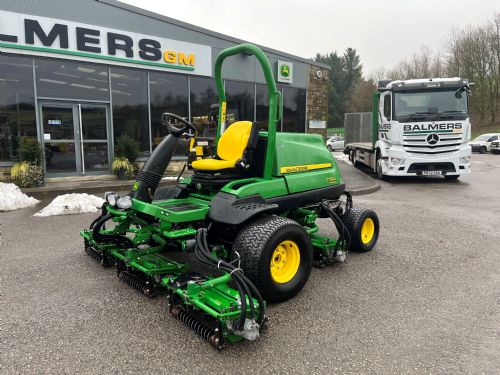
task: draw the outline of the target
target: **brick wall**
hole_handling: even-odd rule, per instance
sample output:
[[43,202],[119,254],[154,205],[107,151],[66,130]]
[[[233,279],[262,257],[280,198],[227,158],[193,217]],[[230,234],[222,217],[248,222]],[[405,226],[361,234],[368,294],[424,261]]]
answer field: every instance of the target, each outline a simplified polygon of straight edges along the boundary
[[309,67],[309,77],[307,97],[307,119],[306,131],[309,133],[322,134],[325,138],[327,133],[326,127],[323,129],[309,129],[309,120],[319,120],[327,122],[328,118],[328,109],[329,71],[330,70],[311,65]]

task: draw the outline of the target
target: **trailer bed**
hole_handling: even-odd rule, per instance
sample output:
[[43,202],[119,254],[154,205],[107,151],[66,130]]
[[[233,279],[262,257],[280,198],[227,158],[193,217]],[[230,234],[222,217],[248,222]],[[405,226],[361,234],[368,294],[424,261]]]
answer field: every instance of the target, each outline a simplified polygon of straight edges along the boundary
[[360,143],[350,143],[345,146],[346,148],[357,149],[361,149],[369,151],[373,151],[374,149],[373,144],[370,142],[362,142]]

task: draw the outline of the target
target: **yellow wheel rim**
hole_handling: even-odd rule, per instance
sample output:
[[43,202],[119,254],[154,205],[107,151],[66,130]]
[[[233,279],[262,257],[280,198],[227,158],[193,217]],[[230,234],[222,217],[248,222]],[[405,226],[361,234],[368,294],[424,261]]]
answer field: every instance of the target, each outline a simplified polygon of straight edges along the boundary
[[300,251],[298,245],[293,241],[289,240],[285,240],[276,247],[272,255],[270,266],[271,276],[276,283],[286,283],[293,279],[299,269],[300,261]]
[[363,223],[361,230],[361,239],[364,245],[365,244],[369,244],[372,240],[374,236],[375,232],[375,225],[373,219],[369,218],[367,218]]

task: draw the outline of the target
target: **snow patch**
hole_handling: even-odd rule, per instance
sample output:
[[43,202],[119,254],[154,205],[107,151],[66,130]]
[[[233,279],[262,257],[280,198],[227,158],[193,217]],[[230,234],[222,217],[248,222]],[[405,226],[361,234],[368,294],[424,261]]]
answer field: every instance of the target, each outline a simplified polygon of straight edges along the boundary
[[349,165],[352,165],[352,163],[349,159],[349,155],[343,154],[344,153],[340,153],[338,154],[334,154],[335,159],[339,161],[341,161]]
[[71,214],[90,213],[94,213],[99,210],[104,202],[104,199],[84,193],[74,193],[70,194],[67,194],[56,197],[52,202],[33,216],[42,217]]
[[40,202],[40,201],[23,193],[22,192],[19,187],[12,183],[4,183],[0,182],[0,212],[5,211],[10,211],[14,210],[33,206]]

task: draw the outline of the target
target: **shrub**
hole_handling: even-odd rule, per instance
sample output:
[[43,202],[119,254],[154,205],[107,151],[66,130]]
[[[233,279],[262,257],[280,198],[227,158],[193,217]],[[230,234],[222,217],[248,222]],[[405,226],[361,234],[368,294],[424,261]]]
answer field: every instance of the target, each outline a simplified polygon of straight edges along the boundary
[[36,138],[30,137],[21,137],[19,144],[19,156],[21,161],[25,161],[35,165],[41,165],[42,159],[42,149],[39,143]]
[[115,152],[118,157],[123,157],[127,159],[131,162],[134,162],[137,158],[139,154],[140,150],[140,143],[136,140],[128,135],[127,133],[123,133],[117,140],[115,147]]
[[44,179],[44,172],[42,167],[38,165],[31,163],[27,161],[22,161],[15,164],[11,169],[11,177],[14,182],[20,187],[25,187],[42,186]]
[[125,157],[118,157],[113,160],[112,165],[112,169],[113,173],[119,175],[122,170],[124,174],[124,175],[130,178],[132,178],[133,177],[135,173],[135,169],[133,164]]

